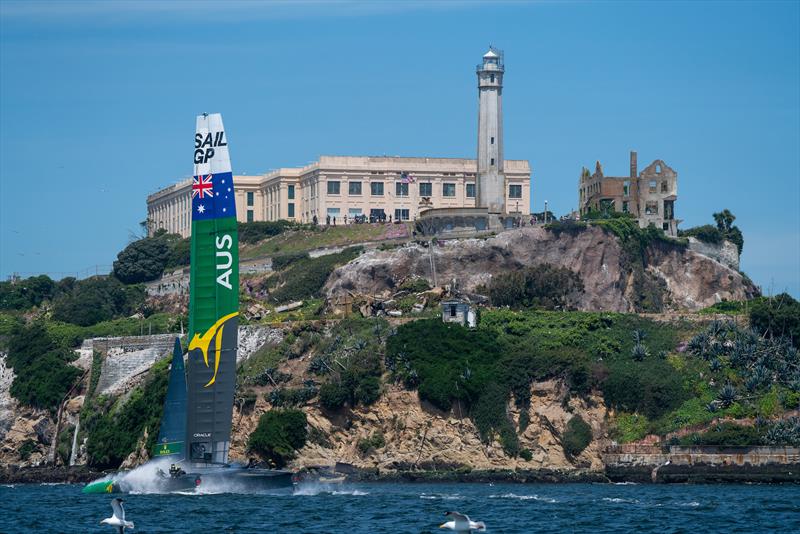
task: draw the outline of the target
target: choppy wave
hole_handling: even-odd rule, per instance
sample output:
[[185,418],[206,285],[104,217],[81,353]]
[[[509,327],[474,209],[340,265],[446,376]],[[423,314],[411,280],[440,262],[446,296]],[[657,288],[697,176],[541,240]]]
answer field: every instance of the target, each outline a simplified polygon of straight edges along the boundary
[[462,500],[466,497],[458,494],[430,494],[422,493],[419,497],[426,500]]
[[602,500],[607,502],[618,503],[633,504],[637,504],[641,502],[637,499],[633,499],[619,498],[617,497],[613,498],[606,497],[602,498]]
[[559,502],[558,500],[548,497],[541,497],[535,494],[533,495],[518,495],[514,493],[507,493],[503,494],[494,494],[489,496],[489,498],[515,499],[520,500],[534,500],[553,504]]
[[369,492],[352,488],[343,488],[338,484],[331,484],[316,482],[300,483],[294,488],[293,495],[298,496],[312,496],[324,494],[331,495],[345,495],[360,496],[369,495]]

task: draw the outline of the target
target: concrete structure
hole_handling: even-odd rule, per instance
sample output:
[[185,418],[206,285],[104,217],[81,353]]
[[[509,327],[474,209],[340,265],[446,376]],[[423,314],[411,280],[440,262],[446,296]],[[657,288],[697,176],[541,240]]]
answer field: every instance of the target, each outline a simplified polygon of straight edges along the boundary
[[479,104],[477,162],[477,199],[476,206],[487,208],[489,213],[501,214],[506,212],[506,202],[503,151],[502,85],[504,71],[503,54],[498,50],[491,48],[483,57],[483,62],[477,66]]
[[457,237],[483,232],[512,228],[520,224],[524,216],[529,215],[530,197],[530,183],[521,184],[509,179],[511,174],[504,159],[503,142],[502,96],[504,68],[503,52],[492,47],[484,55],[482,63],[477,66],[479,111],[478,115],[477,178],[477,197],[474,207],[467,206],[456,209],[433,209],[422,212],[416,228],[425,235],[438,234]]
[[445,300],[441,302],[442,316],[442,321],[455,323],[472,328],[476,327],[477,323],[477,318],[475,310],[469,304],[459,300]]
[[[422,211],[434,208],[475,208],[477,192],[477,161],[473,159],[437,158],[339,156],[322,156],[318,161],[301,168],[282,168],[263,175],[234,175],[238,219],[242,222],[253,221],[273,221],[282,219],[308,223],[316,216],[319,223],[326,223],[327,216],[336,217],[338,224],[342,224],[346,215],[349,222],[357,215],[390,217],[394,220],[414,220]],[[147,200],[149,231],[151,235],[160,228],[188,237],[191,231],[191,178],[150,195]],[[516,212],[528,214],[530,202],[530,167],[526,160],[510,160],[497,167],[504,170],[499,191],[503,203]],[[500,158],[502,151],[492,153]]]
[[675,202],[677,198],[677,173],[662,160],[655,160],[639,174],[637,166],[637,153],[633,151],[630,154],[630,171],[627,177],[604,176],[602,166],[597,161],[594,174],[590,174],[587,168],[582,169],[579,185],[579,211],[582,216],[590,211],[614,211],[632,214],[638,221],[640,227],[644,228],[650,225],[663,229],[666,234],[675,237],[680,220],[675,218]]

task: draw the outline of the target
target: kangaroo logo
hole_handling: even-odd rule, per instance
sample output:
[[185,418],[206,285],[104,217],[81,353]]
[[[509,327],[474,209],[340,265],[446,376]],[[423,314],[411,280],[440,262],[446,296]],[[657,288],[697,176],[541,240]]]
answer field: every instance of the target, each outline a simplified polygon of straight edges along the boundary
[[214,364],[214,373],[210,381],[203,387],[208,387],[215,382],[221,357],[221,352],[223,332],[223,326],[226,321],[231,318],[238,315],[237,311],[219,318],[202,336],[196,333],[189,344],[188,350],[200,349],[203,355],[204,362],[207,368],[209,367],[208,354],[209,347],[212,341],[215,340],[216,358]]

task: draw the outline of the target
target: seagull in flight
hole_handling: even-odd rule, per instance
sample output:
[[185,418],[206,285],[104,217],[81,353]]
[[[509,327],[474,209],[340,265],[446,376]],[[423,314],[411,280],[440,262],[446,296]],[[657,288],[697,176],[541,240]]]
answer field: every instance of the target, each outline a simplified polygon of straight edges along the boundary
[[130,521],[125,521],[125,514],[123,506],[122,507],[123,500],[119,498],[115,498],[111,502],[113,513],[112,517],[104,519],[99,523],[103,524],[107,524],[113,527],[116,527],[118,534],[124,534],[124,530],[127,528],[133,530],[134,528],[134,523]]
[[438,527],[444,529],[449,529],[458,533],[469,533],[473,531],[486,531],[485,523],[472,521],[467,515],[452,511],[444,513],[446,517],[451,519]]

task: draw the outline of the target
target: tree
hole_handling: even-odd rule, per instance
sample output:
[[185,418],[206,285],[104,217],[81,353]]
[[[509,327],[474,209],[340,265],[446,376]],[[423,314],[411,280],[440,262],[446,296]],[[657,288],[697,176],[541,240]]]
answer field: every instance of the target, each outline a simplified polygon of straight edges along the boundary
[[258,453],[272,461],[277,467],[282,467],[295,456],[295,451],[301,448],[305,445],[308,436],[306,415],[302,411],[290,409],[291,410],[272,410],[262,415],[256,428],[249,438],[248,449]]
[[800,347],[800,303],[785,292],[774,297],[756,299],[751,303],[749,315],[751,326],[762,335],[770,338],[787,337],[795,347]]
[[712,214],[717,226],[718,230],[723,233],[723,237],[737,245],[739,254],[741,254],[743,246],[743,235],[739,228],[732,225],[736,218],[728,209],[725,209],[720,212]]
[[88,326],[120,316],[129,316],[139,309],[145,298],[145,293],[142,286],[125,286],[118,280],[110,276],[97,276],[74,282],[70,291],[62,293],[55,299],[53,307],[53,319],[83,326]]
[[41,305],[43,301],[52,299],[57,291],[57,283],[45,275],[41,275],[14,282],[9,281],[5,282],[0,282],[0,309],[11,309],[22,310]]
[[160,230],[152,237],[146,237],[130,243],[124,250],[119,253],[117,259],[113,265],[113,273],[115,277],[125,284],[134,284],[154,280],[160,277],[168,263],[175,247],[182,239],[178,234],[167,234],[165,230]]

